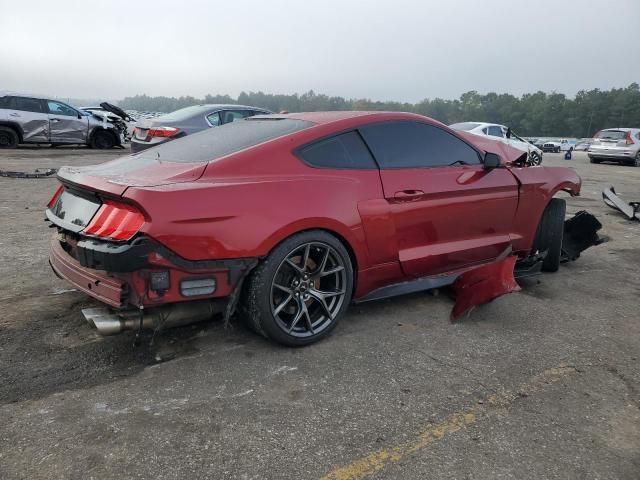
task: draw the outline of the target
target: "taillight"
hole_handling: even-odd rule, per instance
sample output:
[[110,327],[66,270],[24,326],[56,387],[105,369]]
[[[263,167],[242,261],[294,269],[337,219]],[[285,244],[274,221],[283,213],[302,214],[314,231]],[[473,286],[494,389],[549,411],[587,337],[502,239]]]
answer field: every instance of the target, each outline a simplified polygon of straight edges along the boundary
[[109,200],[105,200],[82,233],[108,239],[123,241],[128,240],[136,234],[144,223],[144,217],[140,211],[129,205],[121,203],[117,203]]
[[153,137],[171,137],[179,133],[181,131],[177,128],[173,127],[153,127],[148,130],[148,136]]
[[64,189],[63,185],[59,185],[57,189],[52,197],[47,204],[47,208],[50,209],[55,205],[58,199],[62,193],[63,193]]
[[633,145],[634,143],[634,142],[631,136],[631,131],[627,131],[626,133],[625,140],[626,145]]

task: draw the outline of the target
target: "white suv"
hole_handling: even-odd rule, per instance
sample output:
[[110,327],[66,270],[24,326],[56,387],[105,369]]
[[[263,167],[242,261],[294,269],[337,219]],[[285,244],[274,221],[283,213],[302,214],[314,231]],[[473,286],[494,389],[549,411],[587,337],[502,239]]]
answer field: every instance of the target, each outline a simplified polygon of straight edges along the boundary
[[95,148],[111,148],[115,146],[121,146],[121,137],[115,125],[108,120],[83,111],[59,101],[35,95],[27,95],[9,92],[0,92],[0,148],[13,148],[20,144],[32,143],[57,145],[68,144],[85,144]]
[[610,160],[640,168],[640,129],[636,128],[611,128],[602,130],[595,134],[592,142],[588,149],[588,154],[591,163],[599,163],[605,160]]

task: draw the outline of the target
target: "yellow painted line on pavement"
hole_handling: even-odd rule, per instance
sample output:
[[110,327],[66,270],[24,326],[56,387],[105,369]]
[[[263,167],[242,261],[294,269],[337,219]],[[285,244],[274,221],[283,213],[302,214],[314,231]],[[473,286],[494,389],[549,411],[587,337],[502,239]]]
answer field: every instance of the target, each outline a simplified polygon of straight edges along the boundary
[[464,411],[452,414],[442,421],[419,432],[412,440],[387,448],[380,449],[337,469],[333,470],[321,478],[321,480],[359,480],[375,473],[391,463],[398,462],[407,456],[425,448],[447,436],[467,427],[480,419],[506,407],[517,398],[537,392],[549,384],[554,383],[569,375],[576,373],[576,368],[568,366],[561,366],[546,370],[532,378],[515,391],[507,391],[489,396],[485,401]]

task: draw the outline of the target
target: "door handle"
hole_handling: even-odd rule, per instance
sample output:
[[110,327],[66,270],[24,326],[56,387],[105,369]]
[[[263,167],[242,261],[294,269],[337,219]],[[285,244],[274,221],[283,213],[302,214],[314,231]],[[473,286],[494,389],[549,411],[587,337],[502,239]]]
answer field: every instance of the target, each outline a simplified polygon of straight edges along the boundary
[[424,191],[410,189],[408,190],[399,191],[394,194],[394,199],[398,201],[407,202],[419,200],[424,194]]
[[14,117],[20,117],[20,114],[13,112],[15,113],[10,113],[9,116]]

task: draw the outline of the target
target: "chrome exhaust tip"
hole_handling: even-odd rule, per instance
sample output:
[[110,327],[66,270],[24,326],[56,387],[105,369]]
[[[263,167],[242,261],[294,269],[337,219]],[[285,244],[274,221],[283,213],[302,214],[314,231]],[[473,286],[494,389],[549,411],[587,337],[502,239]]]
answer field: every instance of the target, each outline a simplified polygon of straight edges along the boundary
[[106,308],[89,308],[82,310],[82,313],[89,324],[95,327],[100,335],[114,335],[124,331],[124,322],[120,317],[112,313]]
[[115,312],[105,307],[83,309],[82,313],[89,324],[94,326],[100,335],[114,335],[128,330],[147,329],[162,329],[186,325],[210,319],[215,314],[224,311],[226,300],[214,299],[210,300],[197,301],[166,305],[145,310],[132,309]]
[[123,331],[123,323],[121,319],[114,315],[111,315],[103,317],[97,317],[93,319],[93,323],[98,331],[98,333],[105,336],[118,334]]

